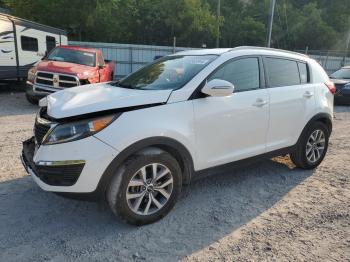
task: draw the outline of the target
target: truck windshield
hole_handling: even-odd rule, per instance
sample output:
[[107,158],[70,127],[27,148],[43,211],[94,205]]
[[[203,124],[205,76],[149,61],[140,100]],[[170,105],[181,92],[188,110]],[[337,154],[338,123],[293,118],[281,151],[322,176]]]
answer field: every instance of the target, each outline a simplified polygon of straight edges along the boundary
[[214,60],[217,56],[213,55],[205,55],[199,56],[168,56],[160,59],[144,67],[115,84],[117,86],[126,88],[148,90],[163,90],[168,89],[173,90],[181,88],[209,63]]
[[95,67],[96,62],[95,59],[95,53],[91,52],[80,51],[71,49],[61,48],[55,48],[48,56],[46,60],[67,62],[79,64],[88,66]]

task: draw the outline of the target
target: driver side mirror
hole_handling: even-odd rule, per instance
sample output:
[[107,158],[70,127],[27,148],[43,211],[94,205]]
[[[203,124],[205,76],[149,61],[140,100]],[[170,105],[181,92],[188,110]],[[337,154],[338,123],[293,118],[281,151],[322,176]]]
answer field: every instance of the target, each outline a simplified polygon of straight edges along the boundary
[[234,91],[234,85],[231,83],[225,80],[217,79],[213,79],[206,83],[204,87],[202,88],[201,92],[210,96],[219,97],[227,96],[231,95]]

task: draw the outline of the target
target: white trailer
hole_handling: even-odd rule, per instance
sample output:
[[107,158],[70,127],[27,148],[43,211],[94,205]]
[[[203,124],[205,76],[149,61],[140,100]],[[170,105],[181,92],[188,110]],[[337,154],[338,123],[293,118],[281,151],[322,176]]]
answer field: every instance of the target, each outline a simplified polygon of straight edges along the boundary
[[66,31],[37,23],[5,14],[0,13],[0,80],[11,79],[18,79],[25,78],[29,69],[38,61],[44,57],[46,53],[56,46],[59,45],[67,45],[67,35]]

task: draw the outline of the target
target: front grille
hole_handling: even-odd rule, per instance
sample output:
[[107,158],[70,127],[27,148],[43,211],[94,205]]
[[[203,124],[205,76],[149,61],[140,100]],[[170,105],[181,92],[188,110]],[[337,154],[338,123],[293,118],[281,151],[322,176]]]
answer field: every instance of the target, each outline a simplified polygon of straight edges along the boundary
[[59,75],[59,80],[66,81],[75,81],[75,77],[63,75]]
[[49,78],[52,79],[53,78],[53,74],[51,73],[39,72],[38,71],[37,76],[45,78]]
[[76,86],[80,84],[79,80],[74,76],[69,75],[59,74],[47,72],[38,72],[36,76],[35,83],[53,88],[61,89],[64,88],[68,88]]

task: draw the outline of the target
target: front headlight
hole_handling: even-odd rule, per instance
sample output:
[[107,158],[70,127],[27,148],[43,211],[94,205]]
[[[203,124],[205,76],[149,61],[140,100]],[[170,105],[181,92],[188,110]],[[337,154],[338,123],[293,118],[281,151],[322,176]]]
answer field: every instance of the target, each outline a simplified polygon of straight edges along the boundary
[[32,67],[28,72],[28,75],[27,80],[31,82],[34,82],[35,77],[37,69],[36,71],[36,67]]
[[111,115],[97,118],[78,121],[64,124],[60,124],[53,128],[53,129],[46,137],[42,143],[48,145],[51,144],[55,144],[68,142],[85,138],[94,134],[100,131],[106,127],[116,119],[120,115]]

